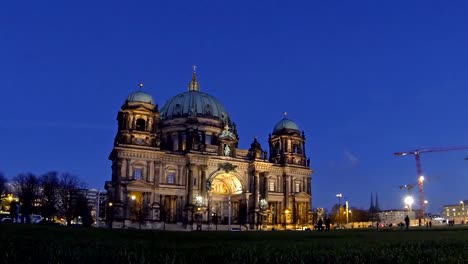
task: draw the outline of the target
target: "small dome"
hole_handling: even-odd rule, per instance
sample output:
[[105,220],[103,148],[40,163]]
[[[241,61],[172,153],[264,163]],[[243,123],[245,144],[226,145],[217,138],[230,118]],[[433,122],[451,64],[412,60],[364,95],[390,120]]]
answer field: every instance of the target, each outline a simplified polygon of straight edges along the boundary
[[286,129],[300,131],[300,130],[297,124],[293,121],[285,117],[277,123],[274,127],[273,132],[274,133],[278,132],[284,129]]
[[127,99],[127,102],[140,102],[145,103],[154,104],[154,100],[153,100],[152,96],[142,91],[136,91],[129,95]]

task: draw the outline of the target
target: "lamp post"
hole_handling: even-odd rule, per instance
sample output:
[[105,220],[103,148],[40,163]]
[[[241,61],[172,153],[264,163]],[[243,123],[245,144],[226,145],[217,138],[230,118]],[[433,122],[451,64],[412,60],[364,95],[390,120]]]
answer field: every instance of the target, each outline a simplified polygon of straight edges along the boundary
[[338,197],[338,221],[341,226],[341,221],[340,221],[342,217],[341,216],[340,211],[341,213],[341,198],[343,197],[342,193],[337,193],[339,194],[336,194],[337,199]]

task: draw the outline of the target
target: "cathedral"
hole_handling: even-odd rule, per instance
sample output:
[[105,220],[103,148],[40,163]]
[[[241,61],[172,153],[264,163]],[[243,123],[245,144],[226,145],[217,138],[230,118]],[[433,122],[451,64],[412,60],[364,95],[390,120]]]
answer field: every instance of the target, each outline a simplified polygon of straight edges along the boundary
[[306,137],[297,124],[285,116],[276,123],[268,139],[268,147],[262,147],[255,137],[249,149],[238,148],[239,139],[236,124],[218,99],[200,90],[200,86],[194,69],[188,89],[172,97],[160,109],[151,95],[141,89],[128,96],[117,115],[117,130],[112,151],[109,156],[112,163],[112,178],[104,184],[107,194],[109,212],[112,216],[112,226],[130,226],[136,223],[142,224],[147,228],[157,228],[166,223],[178,224],[182,229],[195,224],[209,228],[215,224],[231,228],[234,225],[250,229],[261,227],[284,229],[312,227],[311,188],[311,175],[310,160],[306,155]]

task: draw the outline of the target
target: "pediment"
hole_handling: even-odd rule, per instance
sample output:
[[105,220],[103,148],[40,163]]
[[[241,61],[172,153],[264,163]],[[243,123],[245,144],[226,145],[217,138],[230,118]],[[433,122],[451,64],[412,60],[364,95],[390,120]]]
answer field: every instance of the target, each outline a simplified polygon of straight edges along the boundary
[[310,200],[311,196],[308,194],[304,192],[300,192],[295,194],[294,193],[294,197],[297,199],[302,199],[300,200],[306,199]]
[[134,180],[127,185],[127,189],[131,190],[134,189],[146,189],[154,187],[150,184],[141,180]]

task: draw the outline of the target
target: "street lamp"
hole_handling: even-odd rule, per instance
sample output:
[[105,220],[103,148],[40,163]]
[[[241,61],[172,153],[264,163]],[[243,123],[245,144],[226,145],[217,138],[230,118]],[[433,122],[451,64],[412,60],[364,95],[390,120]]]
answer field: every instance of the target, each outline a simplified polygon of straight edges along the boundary
[[412,196],[407,196],[404,198],[404,202],[408,207],[408,212],[411,212],[412,206],[412,205],[414,202],[414,200]]
[[343,197],[342,193],[337,193],[339,194],[336,194],[337,199],[338,197],[338,203],[340,207],[341,205],[341,198]]

